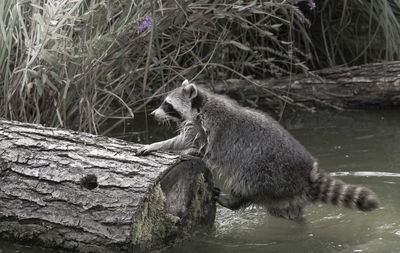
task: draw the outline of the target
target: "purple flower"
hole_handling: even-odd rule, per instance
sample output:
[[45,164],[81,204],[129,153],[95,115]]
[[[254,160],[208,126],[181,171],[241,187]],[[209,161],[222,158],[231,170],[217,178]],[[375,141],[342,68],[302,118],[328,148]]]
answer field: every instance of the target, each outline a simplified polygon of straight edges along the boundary
[[311,0],[308,4],[308,5],[311,11],[312,10],[315,8],[316,8],[316,3],[312,1]]
[[150,16],[146,16],[144,20],[139,26],[135,27],[138,31],[139,33],[142,32],[147,29],[151,27],[153,21],[151,17]]
[[302,23],[306,23],[307,25],[311,25],[311,22],[307,19],[299,8],[295,7],[294,9],[299,19]]

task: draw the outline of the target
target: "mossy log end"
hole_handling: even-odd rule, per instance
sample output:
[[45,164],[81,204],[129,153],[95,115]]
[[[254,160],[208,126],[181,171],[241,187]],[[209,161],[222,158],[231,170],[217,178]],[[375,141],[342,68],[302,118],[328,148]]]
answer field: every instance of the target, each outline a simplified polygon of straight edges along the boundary
[[285,77],[277,79],[251,80],[252,81],[234,79],[218,82],[200,81],[197,83],[211,86],[214,91],[218,93],[225,93],[232,97],[254,105],[265,106],[272,108],[281,108],[285,101],[290,105],[324,108],[347,109],[378,108],[400,107],[400,61],[394,61],[392,62],[376,63],[350,67],[335,67],[314,71],[309,75],[302,74]]
[[49,128],[38,125],[6,121],[0,119],[0,238],[48,247],[66,249],[81,252],[133,252],[164,248],[200,228],[212,227],[215,216],[215,204],[212,200],[212,176],[201,160],[194,158],[184,158],[173,154],[157,153],[144,157],[138,157],[133,154],[140,145],[128,143],[120,140],[65,130]]

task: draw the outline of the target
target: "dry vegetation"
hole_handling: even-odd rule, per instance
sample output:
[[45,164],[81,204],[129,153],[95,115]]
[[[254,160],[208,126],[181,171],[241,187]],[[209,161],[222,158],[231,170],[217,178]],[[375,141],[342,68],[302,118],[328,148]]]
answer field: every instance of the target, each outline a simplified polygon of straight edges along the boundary
[[145,1],[138,0],[2,0],[0,6],[0,116],[9,119],[32,122],[96,133],[107,131],[111,121],[121,123],[126,119],[132,118],[136,112],[143,111],[147,103],[171,89],[185,78],[218,79],[251,77],[256,78],[277,77],[340,64],[358,64],[384,59],[391,60],[398,59],[400,35],[400,4],[396,1],[377,0],[373,1],[317,1],[314,9],[311,1],[287,1],[283,0],[251,1],[202,0],[198,1],[172,0]]

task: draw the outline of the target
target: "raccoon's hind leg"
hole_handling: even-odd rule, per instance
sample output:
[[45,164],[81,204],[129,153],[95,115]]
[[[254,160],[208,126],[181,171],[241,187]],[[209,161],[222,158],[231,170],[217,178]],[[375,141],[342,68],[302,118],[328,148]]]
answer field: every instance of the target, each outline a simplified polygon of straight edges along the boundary
[[294,207],[290,206],[291,207],[284,208],[280,208],[272,207],[267,209],[269,214],[276,217],[288,219],[293,220],[302,220],[303,218],[303,210],[302,208],[297,206]]
[[243,197],[239,195],[231,193],[230,195],[221,195],[221,192],[219,188],[214,187],[213,192],[213,199],[221,205],[229,209],[233,210],[237,210],[241,208],[246,207],[251,204],[251,201],[250,201]]
[[302,221],[303,219],[303,212],[304,204],[298,202],[298,203],[289,202],[287,206],[277,207],[267,207],[267,210],[269,214],[273,216],[287,219],[294,220]]

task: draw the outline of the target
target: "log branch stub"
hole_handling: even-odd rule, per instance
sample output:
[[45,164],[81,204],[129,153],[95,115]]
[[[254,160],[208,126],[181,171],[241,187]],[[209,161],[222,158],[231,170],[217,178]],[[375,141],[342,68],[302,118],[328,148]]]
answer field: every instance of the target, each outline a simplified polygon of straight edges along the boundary
[[215,204],[212,200],[212,175],[199,158],[183,158],[175,154],[157,153],[144,157],[138,157],[133,154],[141,145],[128,143],[121,140],[65,130],[44,127],[39,125],[0,120],[0,238],[48,247],[65,249],[83,252],[114,252],[139,251],[162,248],[200,228],[213,226],[215,214]]

